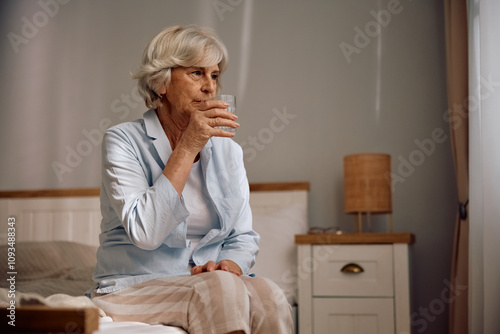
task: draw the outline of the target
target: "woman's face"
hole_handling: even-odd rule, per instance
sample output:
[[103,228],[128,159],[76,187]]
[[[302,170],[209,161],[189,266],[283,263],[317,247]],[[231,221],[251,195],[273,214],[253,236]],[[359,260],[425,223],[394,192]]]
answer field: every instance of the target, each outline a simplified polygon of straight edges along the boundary
[[198,107],[202,101],[214,99],[217,89],[217,79],[220,73],[218,64],[213,66],[205,67],[194,66],[192,67],[179,67],[172,69],[171,76],[171,80],[169,84],[162,93],[166,96],[166,103],[170,112],[177,112],[182,114],[189,113],[194,109],[198,109]]

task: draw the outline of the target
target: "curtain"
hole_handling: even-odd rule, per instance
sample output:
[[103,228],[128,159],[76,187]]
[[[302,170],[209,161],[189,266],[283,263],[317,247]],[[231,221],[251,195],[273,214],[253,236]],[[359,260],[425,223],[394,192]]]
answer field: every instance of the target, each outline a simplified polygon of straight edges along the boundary
[[469,167],[470,183],[470,206],[469,271],[469,333],[477,334],[500,333],[500,319],[498,315],[500,308],[500,262],[498,258],[500,253],[500,130],[500,61],[500,19],[500,0],[469,0],[469,90],[475,98],[469,109],[470,153]]
[[[455,227],[451,274],[451,280],[452,286],[468,286],[468,272],[469,224],[467,211],[469,194],[469,170],[468,162],[469,156],[468,145],[469,141],[468,136],[468,42],[467,5],[466,0],[445,0],[446,61],[447,65],[448,118],[450,127],[451,146],[453,154],[458,196],[458,210]],[[468,293],[461,293],[449,304],[449,334],[468,333]]]

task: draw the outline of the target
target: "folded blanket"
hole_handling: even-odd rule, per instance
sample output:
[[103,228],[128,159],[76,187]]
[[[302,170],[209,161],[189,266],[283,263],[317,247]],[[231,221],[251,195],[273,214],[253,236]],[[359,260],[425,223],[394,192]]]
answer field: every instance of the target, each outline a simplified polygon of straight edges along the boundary
[[[0,307],[8,307],[13,299],[16,301],[16,307],[21,307],[24,305],[44,305],[52,307],[60,307],[83,308],[95,308],[99,310],[99,314],[102,318],[107,315],[100,309],[86,296],[72,296],[64,294],[55,294],[44,298],[44,297],[36,293],[28,293],[16,292],[14,296],[10,294],[8,289],[2,288],[0,290]],[[10,298],[12,296],[15,298]]]

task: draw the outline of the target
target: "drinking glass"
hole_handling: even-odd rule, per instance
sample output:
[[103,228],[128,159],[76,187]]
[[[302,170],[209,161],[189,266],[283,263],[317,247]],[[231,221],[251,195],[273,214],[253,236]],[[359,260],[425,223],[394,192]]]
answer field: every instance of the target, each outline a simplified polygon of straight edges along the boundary
[[[216,100],[218,100],[223,101],[229,104],[228,108],[226,109],[234,114],[236,114],[236,96],[232,95],[225,94],[221,95],[217,95]],[[231,127],[223,126],[218,126],[220,127],[215,127],[226,131],[227,131],[235,133],[236,129]]]

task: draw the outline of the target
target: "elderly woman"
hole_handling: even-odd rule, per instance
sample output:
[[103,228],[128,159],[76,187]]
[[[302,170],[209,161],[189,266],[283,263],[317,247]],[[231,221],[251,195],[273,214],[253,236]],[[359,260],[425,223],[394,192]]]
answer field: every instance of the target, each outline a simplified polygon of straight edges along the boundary
[[98,261],[94,276],[96,285],[91,292],[92,301],[116,321],[138,321],[154,324],[166,324],[181,327],[191,333],[292,333],[290,307],[280,289],[268,279],[248,276],[258,250],[259,235],[252,230],[252,218],[249,203],[249,188],[240,147],[231,138],[235,133],[222,130],[219,126],[238,128],[237,117],[226,110],[227,104],[214,98],[219,86],[219,79],[227,64],[227,49],[212,31],[194,26],[174,26],[161,31],[145,49],[141,66],[135,77],[138,81],[139,91],[149,109],[142,119],[114,126],[107,131],[103,140],[101,203],[102,219]]

